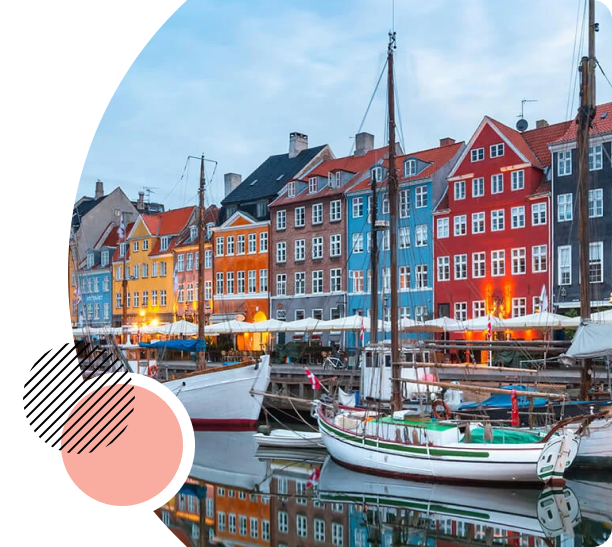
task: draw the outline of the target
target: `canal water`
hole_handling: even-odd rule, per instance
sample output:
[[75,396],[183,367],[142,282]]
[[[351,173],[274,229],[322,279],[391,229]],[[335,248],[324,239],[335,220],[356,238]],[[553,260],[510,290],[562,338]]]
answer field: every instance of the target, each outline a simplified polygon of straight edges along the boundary
[[612,477],[607,473],[570,473],[565,488],[508,488],[444,485],[383,478],[351,471],[333,462],[322,448],[293,449],[259,448],[251,432],[204,431],[195,433],[195,458],[188,480],[174,498],[155,512],[183,544],[193,546],[294,547],[371,547],[428,546],[432,547],[511,545],[517,547],[601,546],[610,536],[612,525]]

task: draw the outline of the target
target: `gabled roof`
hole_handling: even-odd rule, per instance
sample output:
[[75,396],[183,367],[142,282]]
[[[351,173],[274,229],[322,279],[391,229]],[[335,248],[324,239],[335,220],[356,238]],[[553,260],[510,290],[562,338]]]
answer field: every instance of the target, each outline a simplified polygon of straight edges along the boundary
[[484,117],[491,122],[493,128],[497,130],[505,139],[508,143],[514,147],[525,159],[535,167],[542,168],[544,167],[537,156],[527,143],[520,132],[507,126],[496,120],[487,116]]
[[552,158],[548,147],[549,143],[555,142],[564,134],[572,123],[572,121],[565,121],[559,123],[533,129],[522,133],[524,139],[535,153],[543,166],[547,167],[551,165]]
[[[464,144],[462,141],[454,144],[409,153],[398,157],[396,163],[399,172],[398,177],[400,184],[403,183],[431,178],[436,171],[453,159]],[[430,163],[427,167],[415,176],[409,177],[404,177],[403,164],[405,160],[410,158],[415,158],[425,163]],[[358,178],[355,185],[347,192],[359,192],[370,188],[370,178],[369,174],[364,178]],[[379,184],[385,187],[388,181],[384,180]],[[385,159],[384,165],[388,168],[388,163]]]
[[269,157],[234,190],[222,200],[222,205],[253,201],[274,196],[311,161],[322,151],[327,147],[327,144],[303,150],[294,158],[290,158],[288,153]]
[[71,225],[73,230],[76,232],[80,226],[82,218],[90,211],[105,199],[107,197],[106,195],[96,199],[88,197],[84,197],[73,207],[72,221]]
[[[612,102],[599,105],[598,104],[595,116],[593,120],[590,132],[590,136],[607,134],[612,133]],[[569,125],[567,129],[562,136],[559,137],[554,144],[575,140],[577,137],[577,130],[578,124],[575,123],[576,117]]]

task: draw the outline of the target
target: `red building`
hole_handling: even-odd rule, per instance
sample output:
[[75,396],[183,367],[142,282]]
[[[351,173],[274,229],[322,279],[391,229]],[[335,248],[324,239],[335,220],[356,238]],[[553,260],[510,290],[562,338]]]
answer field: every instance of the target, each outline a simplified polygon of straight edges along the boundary
[[539,311],[543,287],[550,296],[552,284],[551,251],[551,189],[549,172],[550,156],[547,144],[557,139],[566,128],[566,124],[549,125],[544,121],[539,122],[536,129],[521,133],[485,116],[449,175],[447,191],[434,211],[435,310],[438,317],[447,316],[460,320],[473,319],[491,314],[503,318],[525,315]]

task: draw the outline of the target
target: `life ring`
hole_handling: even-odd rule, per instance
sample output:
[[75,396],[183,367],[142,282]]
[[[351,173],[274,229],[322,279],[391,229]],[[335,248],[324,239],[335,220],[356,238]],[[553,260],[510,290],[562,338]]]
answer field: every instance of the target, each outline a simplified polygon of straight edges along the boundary
[[447,403],[441,399],[437,399],[432,405],[432,410],[434,417],[438,420],[447,420],[451,418],[451,412],[449,407]]
[[158,369],[159,368],[155,365],[153,365],[149,367],[148,372],[148,376],[151,377],[157,377]]

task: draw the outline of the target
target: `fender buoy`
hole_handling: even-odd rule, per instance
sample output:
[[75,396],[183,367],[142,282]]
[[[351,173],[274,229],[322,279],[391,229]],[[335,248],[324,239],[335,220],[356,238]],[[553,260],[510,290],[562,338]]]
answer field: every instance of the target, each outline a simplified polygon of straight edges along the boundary
[[444,400],[439,399],[434,402],[432,406],[432,410],[434,417],[438,420],[447,420],[451,418],[451,412],[449,407]]
[[158,372],[158,368],[156,365],[152,365],[151,367],[150,365],[148,372],[148,376],[152,377],[156,377]]

